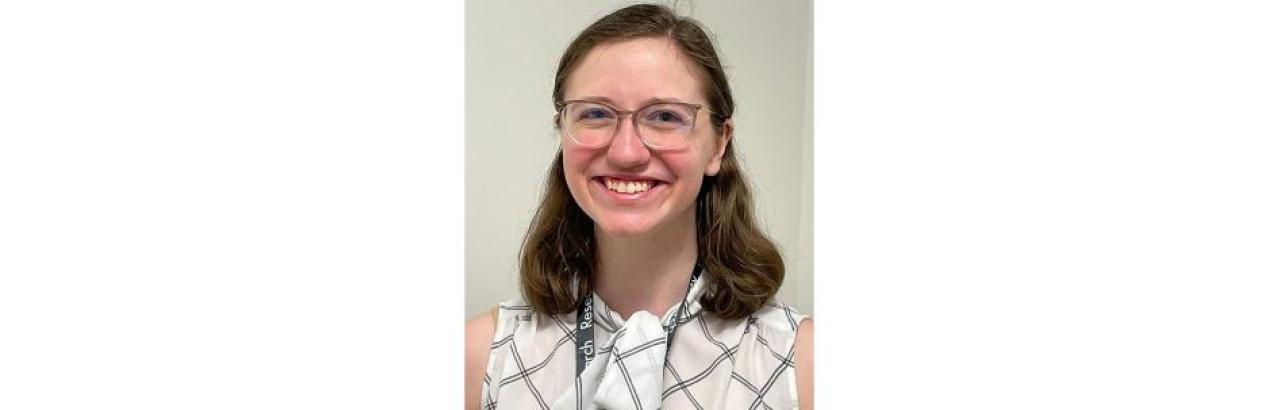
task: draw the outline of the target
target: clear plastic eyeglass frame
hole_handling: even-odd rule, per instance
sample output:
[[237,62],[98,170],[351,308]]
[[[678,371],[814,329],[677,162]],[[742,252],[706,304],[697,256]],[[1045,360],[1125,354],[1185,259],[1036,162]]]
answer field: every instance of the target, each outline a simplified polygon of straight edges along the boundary
[[[630,122],[637,135],[643,144],[651,149],[658,150],[680,149],[687,146],[697,121],[698,113],[703,109],[700,104],[672,101],[660,101],[651,103],[634,110],[624,110],[604,102],[593,100],[566,100],[556,104],[557,123],[561,133],[580,146],[591,148],[599,148],[611,144],[625,122],[622,117],[630,117]],[[687,130],[678,131],[685,137],[678,142],[666,144],[657,144],[650,141],[640,126],[636,114],[660,105],[677,105],[689,108],[692,112],[692,118]],[[609,138],[598,144],[587,144],[582,141],[570,131],[569,120],[566,115],[569,107],[575,104],[591,104],[603,107],[611,111],[616,120]],[[705,110],[709,115],[718,116],[718,114],[710,110]]]

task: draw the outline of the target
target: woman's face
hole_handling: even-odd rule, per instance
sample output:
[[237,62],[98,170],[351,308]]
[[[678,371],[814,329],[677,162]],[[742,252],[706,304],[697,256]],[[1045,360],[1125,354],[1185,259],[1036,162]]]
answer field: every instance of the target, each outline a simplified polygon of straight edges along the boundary
[[635,111],[655,100],[673,100],[701,105],[693,124],[688,143],[680,148],[651,149],[640,140],[630,116],[621,119],[621,124],[612,140],[602,147],[584,147],[561,133],[564,162],[564,177],[575,201],[595,221],[597,232],[622,237],[637,237],[695,223],[695,202],[704,176],[717,174],[729,135],[718,135],[712,125],[697,67],[685,57],[675,43],[666,38],[644,38],[597,46],[588,53],[566,80],[564,100],[590,100],[603,102],[621,110]]

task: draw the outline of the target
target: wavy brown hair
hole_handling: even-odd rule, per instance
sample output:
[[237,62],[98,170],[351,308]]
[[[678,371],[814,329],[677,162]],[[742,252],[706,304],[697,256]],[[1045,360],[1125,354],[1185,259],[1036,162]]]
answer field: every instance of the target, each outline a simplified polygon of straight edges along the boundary
[[[698,260],[703,268],[706,291],[700,300],[705,310],[722,317],[736,319],[747,317],[773,298],[783,281],[785,266],[776,246],[757,225],[750,189],[734,153],[733,141],[730,137],[717,175],[704,177],[697,199],[697,226]],[[537,311],[550,314],[563,314],[574,310],[578,302],[591,294],[597,258],[593,222],[573,199],[563,173],[563,155],[560,151],[549,168],[541,202],[525,235],[520,255],[520,278],[522,293]],[[596,46],[640,38],[662,37],[672,40],[695,65],[701,68],[703,91],[713,112],[711,120],[717,134],[725,134],[725,121],[734,114],[734,105],[729,85],[715,47],[703,28],[696,20],[676,15],[670,8],[658,5],[642,4],[620,9],[600,19],[581,32],[570,44],[560,59],[553,90],[553,104],[563,101],[565,82],[582,59]]]

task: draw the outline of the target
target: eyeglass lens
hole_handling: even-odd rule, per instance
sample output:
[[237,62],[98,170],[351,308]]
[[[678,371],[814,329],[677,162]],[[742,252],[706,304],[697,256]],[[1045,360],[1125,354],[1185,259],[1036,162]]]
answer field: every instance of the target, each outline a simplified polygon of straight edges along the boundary
[[[680,146],[687,143],[696,117],[697,109],[689,105],[670,103],[660,103],[647,106],[632,114],[632,121],[642,140],[651,146],[660,147]],[[578,143],[587,146],[599,146],[608,143],[619,129],[620,117],[625,115],[606,105],[587,102],[573,102],[566,105],[562,114],[562,126],[569,136]]]

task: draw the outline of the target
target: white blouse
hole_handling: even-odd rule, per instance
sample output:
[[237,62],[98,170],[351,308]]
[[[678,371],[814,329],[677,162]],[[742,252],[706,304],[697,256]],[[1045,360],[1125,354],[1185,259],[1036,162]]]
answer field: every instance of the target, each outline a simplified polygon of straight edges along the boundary
[[793,409],[798,407],[794,360],[797,325],[806,317],[789,306],[773,302],[743,320],[725,320],[703,311],[699,302],[704,282],[698,279],[688,293],[686,313],[679,318],[669,351],[663,323],[670,323],[681,305],[674,306],[660,318],[641,310],[625,321],[595,294],[594,334],[597,348],[594,360],[582,371],[581,377],[575,377],[577,361],[575,349],[576,311],[555,316],[534,313],[530,305],[518,298],[500,304],[495,334],[484,378],[481,401],[482,409]]

